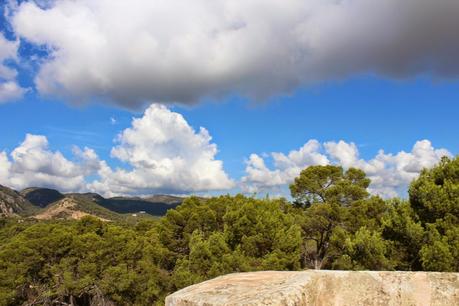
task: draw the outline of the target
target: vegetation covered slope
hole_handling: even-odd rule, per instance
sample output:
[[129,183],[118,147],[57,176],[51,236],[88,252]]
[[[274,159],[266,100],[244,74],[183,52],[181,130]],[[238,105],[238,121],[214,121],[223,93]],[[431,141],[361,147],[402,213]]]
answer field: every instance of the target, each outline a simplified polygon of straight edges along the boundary
[[36,206],[43,208],[52,203],[61,200],[65,196],[58,191],[53,189],[30,187],[32,188],[27,188],[21,191],[20,194],[31,203]]
[[123,219],[122,216],[105,208],[90,200],[76,196],[68,196],[48,206],[33,217],[40,220],[63,219],[67,220],[71,219],[78,220],[86,216],[92,216],[104,221],[119,221]]
[[166,214],[167,210],[171,209],[176,207],[183,202],[183,198],[171,196],[163,195],[158,195],[147,198],[133,197],[115,197],[106,199],[104,198],[98,200],[97,203],[102,206],[110,210],[120,213],[134,213],[143,212],[155,216],[162,216]]
[[133,225],[115,222],[105,222],[88,216],[76,221],[25,221],[18,223],[17,219],[3,219],[0,229],[0,305],[147,305],[162,304],[166,294],[194,283],[232,272],[268,270],[298,270],[314,268],[356,270],[402,270],[459,271],[459,208],[459,158],[444,160],[432,170],[426,170],[411,184],[409,201],[395,199],[386,201],[368,194],[367,189],[369,182],[363,171],[332,166],[315,166],[305,169],[291,187],[293,204],[284,199],[259,199],[242,196],[222,196],[208,199],[190,198],[158,220],[141,221]]

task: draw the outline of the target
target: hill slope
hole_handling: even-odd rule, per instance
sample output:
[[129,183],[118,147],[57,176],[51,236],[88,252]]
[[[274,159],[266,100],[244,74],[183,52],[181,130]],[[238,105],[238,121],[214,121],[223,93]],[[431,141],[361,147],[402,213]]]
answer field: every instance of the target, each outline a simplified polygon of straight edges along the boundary
[[27,188],[21,191],[20,194],[31,203],[36,206],[44,208],[48,205],[64,198],[64,195],[58,191],[53,189],[30,187],[32,188]]
[[37,210],[32,204],[19,193],[14,190],[4,186],[0,185],[0,216],[12,217],[13,216],[24,216],[32,214]]
[[148,198],[132,197],[117,197],[106,199],[102,198],[97,200],[98,204],[110,210],[120,213],[133,213],[144,212],[151,215],[156,216],[162,216],[166,214],[167,210],[175,208],[183,202],[183,198],[176,197],[172,196],[161,195],[159,196],[153,196]]
[[67,196],[60,200],[48,206],[33,217],[40,220],[57,219],[66,219],[64,220],[79,219],[88,215],[96,217],[104,221],[112,221],[125,219],[125,217],[115,212],[109,210],[86,198],[75,195]]
[[7,216],[34,216],[38,219],[79,219],[86,215],[92,215],[103,220],[125,220],[132,217],[141,217],[138,213],[145,217],[154,216],[162,216],[166,214],[167,210],[175,208],[183,202],[183,198],[166,195],[156,195],[144,198],[136,197],[123,197],[105,198],[96,193],[75,193],[63,194],[54,189],[33,187],[24,189],[20,193],[14,190],[0,185],[0,215]]

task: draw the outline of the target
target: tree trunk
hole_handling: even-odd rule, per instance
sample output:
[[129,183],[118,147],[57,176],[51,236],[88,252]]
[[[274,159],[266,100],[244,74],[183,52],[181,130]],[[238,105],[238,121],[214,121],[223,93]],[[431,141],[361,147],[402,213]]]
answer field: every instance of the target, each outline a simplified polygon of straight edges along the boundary
[[317,270],[321,270],[322,265],[323,261],[317,258],[314,261],[314,269]]

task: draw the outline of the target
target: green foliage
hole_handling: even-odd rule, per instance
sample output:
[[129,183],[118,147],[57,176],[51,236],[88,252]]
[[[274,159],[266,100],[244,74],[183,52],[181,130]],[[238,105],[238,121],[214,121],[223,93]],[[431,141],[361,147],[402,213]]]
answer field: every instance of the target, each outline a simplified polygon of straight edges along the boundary
[[303,217],[300,222],[304,241],[302,256],[302,266],[316,269],[331,268],[333,262],[339,254],[340,246],[332,242],[332,237],[347,232],[351,234],[363,226],[378,227],[378,218],[385,212],[384,202],[378,198],[369,198],[369,194],[366,189],[370,182],[363,171],[353,168],[344,171],[342,167],[329,165],[327,166],[311,166],[302,171],[299,176],[290,187],[296,206],[303,209]]
[[299,261],[302,241],[300,228],[296,222],[294,216],[286,209],[289,204],[284,200],[259,200],[238,195],[234,197],[224,196],[205,200],[196,198],[187,199],[184,203],[175,210],[171,211],[162,219],[158,228],[160,240],[171,252],[170,260],[166,265],[169,269],[173,269],[172,278],[172,284],[177,289],[205,279],[232,272],[261,270],[266,269],[289,270],[300,268]]
[[408,201],[404,201],[397,199],[386,201],[389,210],[381,219],[382,225],[381,229],[383,238],[390,243],[390,252],[393,263],[396,270],[422,270],[419,256],[419,252],[421,247],[424,242],[424,230],[417,216]]
[[420,176],[412,182],[409,190],[410,202],[425,229],[424,243],[421,248],[420,253],[420,260],[422,264],[422,268],[426,270],[445,271],[459,271],[459,207],[459,157],[452,159],[444,157],[438,165],[429,170],[423,170]]
[[352,168],[345,171],[339,166],[315,166],[305,169],[290,187],[294,200],[293,204],[284,199],[258,199],[240,195],[205,198],[190,197],[159,220],[141,219],[134,222],[117,221],[105,222],[93,217],[86,217],[78,221],[35,221],[31,219],[0,219],[0,305],[104,304],[127,305],[161,305],[167,294],[183,287],[227,273],[264,270],[296,270],[310,268],[357,270],[406,270],[459,271],[458,158],[453,160],[445,159],[435,168],[423,171],[421,175],[410,187],[410,201],[396,199],[388,200],[370,196],[367,190],[369,180],[362,171]]
[[370,230],[365,227],[362,227],[353,234],[346,234],[342,233],[334,237],[334,241],[337,245],[341,244],[340,256],[336,259],[332,265],[334,269],[349,270],[391,270],[392,268],[391,263],[388,257],[388,242],[383,239],[380,232],[374,230]]
[[453,217],[457,225],[459,221],[459,156],[452,160],[446,157],[443,158],[439,165],[429,170],[423,170],[421,174],[417,179],[413,181],[409,189],[410,201],[416,212],[424,223],[432,223],[439,219],[443,219],[447,216]]
[[459,266],[458,258],[459,252],[459,227],[457,224],[454,226],[447,226],[448,229],[441,234],[444,224],[438,222],[434,224],[428,224],[426,232],[426,244],[422,245],[420,252],[420,255],[423,268],[428,271],[459,271]]
[[17,304],[33,299],[39,304],[74,301],[80,303],[97,298],[100,291],[107,298],[121,305],[144,305],[158,300],[164,293],[162,272],[149,256],[151,250],[144,248],[146,237],[139,235],[131,228],[105,223],[91,217],[86,217],[77,222],[42,222],[33,224],[6,243],[2,243],[0,250],[0,270],[2,274],[0,285],[2,300],[6,305]]
[[314,203],[336,203],[344,206],[349,205],[353,202],[367,197],[368,193],[366,189],[369,186],[370,182],[363,171],[353,168],[344,171],[342,167],[329,165],[327,166],[311,166],[301,171],[300,176],[294,179],[294,183],[290,185],[291,196],[295,199],[294,203],[299,206],[308,207]]

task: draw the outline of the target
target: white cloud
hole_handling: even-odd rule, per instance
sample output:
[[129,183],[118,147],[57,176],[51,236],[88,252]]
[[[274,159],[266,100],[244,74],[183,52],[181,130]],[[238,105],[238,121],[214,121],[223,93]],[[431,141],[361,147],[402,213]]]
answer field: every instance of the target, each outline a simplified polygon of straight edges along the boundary
[[247,175],[241,179],[242,186],[244,191],[249,192],[256,192],[260,190],[267,190],[282,186],[288,181],[287,173],[282,171],[278,169],[271,170],[266,166],[263,158],[256,154],[251,154],[249,159],[247,162],[246,171]]
[[171,111],[165,107],[154,103],[145,112],[143,117],[133,119],[131,127],[123,131],[117,138],[118,144],[111,151],[111,156],[128,164],[131,170],[121,169],[112,169],[104,163],[99,172],[100,179],[90,184],[89,189],[108,195],[129,194],[180,193],[228,189],[234,186],[233,182],[224,171],[222,161],[214,159],[217,152],[217,146],[211,142],[211,138],[207,130],[201,127],[199,131],[194,130],[180,114]]
[[[158,193],[182,193],[223,191],[235,187],[235,183],[224,171],[222,161],[215,159],[217,148],[205,128],[195,131],[181,115],[159,105],[154,104],[145,111],[143,117],[133,119],[132,126],[120,133],[117,139],[118,144],[112,149],[112,157],[126,163],[126,167],[113,169],[106,161],[100,159],[94,150],[87,148],[81,149],[76,146],[73,150],[73,159],[69,160],[61,152],[50,150],[46,136],[27,134],[23,142],[8,155],[5,151],[0,151],[0,183],[16,189],[21,189],[33,186],[55,188],[64,192],[93,191],[106,196],[125,195],[142,195]],[[322,145],[316,140],[309,140],[304,146],[287,154],[276,152],[266,155],[251,154],[246,164],[246,175],[240,179],[240,188],[246,192],[266,192],[286,195],[287,187],[299,174],[302,169],[312,165],[338,164],[345,168],[354,167],[362,169],[371,180],[370,192],[385,197],[404,196],[409,183],[418,176],[422,168],[430,168],[439,162],[442,156],[452,156],[446,149],[435,149],[429,140],[417,141],[410,152],[401,151],[395,154],[386,153],[381,149],[375,157],[367,160],[360,158],[357,145],[343,141],[327,142]],[[272,166],[266,164],[266,158],[271,158]]]
[[18,42],[7,40],[0,32],[0,79],[5,80],[10,80],[15,78],[17,73],[15,70],[5,65],[4,62],[7,60],[16,60],[17,56]]
[[25,94],[27,90],[23,88],[18,85],[15,79],[17,74],[16,70],[6,65],[4,61],[10,60],[17,61],[17,51],[19,43],[15,41],[8,41],[0,32],[0,104],[6,102],[16,100],[20,98]]
[[265,160],[256,154],[252,154],[247,164],[246,175],[241,179],[243,191],[256,192],[276,191],[290,183],[298,176],[302,169],[312,165],[339,164],[345,168],[354,167],[362,169],[372,181],[369,190],[374,194],[378,194],[384,197],[392,197],[404,195],[410,182],[417,177],[423,168],[430,168],[440,161],[442,156],[452,156],[446,149],[435,149],[429,140],[424,140],[416,142],[411,151],[407,152],[402,151],[396,154],[388,154],[381,150],[373,159],[365,160],[360,158],[358,149],[355,144],[342,141],[336,142],[325,142],[322,148],[318,141],[310,140],[301,148],[297,151],[291,151],[287,156],[281,153],[271,153],[275,165],[272,170],[265,165]]
[[330,156],[333,159],[339,164],[346,168],[351,167],[357,163],[359,153],[357,146],[353,143],[347,143],[341,140],[338,143],[334,142],[326,142],[324,145],[326,151]]
[[328,0],[194,0],[190,1],[164,0],[57,0],[43,2],[47,4],[41,7],[30,1],[23,2],[13,10],[11,20],[16,34],[36,44],[47,46],[51,56],[42,63],[36,79],[36,86],[43,94],[60,94],[82,102],[93,96],[101,97],[124,107],[135,108],[148,101],[191,103],[205,97],[234,93],[261,98],[274,94],[285,93],[301,86],[362,73],[375,73],[397,78],[414,76],[421,73],[430,73],[435,76],[456,78],[459,74],[459,33],[459,2],[454,0],[348,0],[344,1]]
[[291,182],[300,172],[304,168],[311,165],[325,165],[329,163],[328,159],[324,154],[320,153],[321,147],[320,143],[316,140],[310,140],[298,150],[292,150],[286,155],[282,153],[275,152],[271,154],[274,164],[275,170],[269,169],[266,165],[264,159],[256,154],[252,154],[247,162],[246,169],[247,175],[241,179],[242,186],[243,190],[250,192],[265,191],[273,191],[276,193],[281,192],[280,188],[288,182]]
[[415,143],[410,153],[402,151],[396,154],[388,154],[381,150],[374,158],[368,161],[359,160],[354,163],[353,167],[358,167],[365,171],[372,181],[370,189],[373,193],[379,194],[385,197],[393,197],[405,193],[410,182],[417,177],[423,168],[428,168],[432,167],[439,162],[442,156],[452,156],[450,152],[445,149],[435,149],[429,140],[423,140]]
[[180,114],[174,112],[161,105],[153,104],[145,112],[143,117],[133,119],[131,126],[118,135],[117,144],[111,151],[112,157],[126,164],[124,168],[112,169],[106,161],[101,160],[93,149],[73,147],[73,160],[69,160],[59,151],[50,151],[46,136],[27,134],[24,141],[8,155],[4,152],[0,152],[0,183],[18,189],[34,186],[55,188],[63,192],[92,191],[108,196],[121,195],[142,195],[158,193],[181,193],[217,191],[233,188],[235,184],[224,171],[222,161],[215,159],[217,152],[217,146],[211,142],[211,138],[207,130],[202,127],[196,132]]
[[0,184],[4,184],[6,185],[8,181],[7,182],[8,179],[10,167],[11,165],[8,159],[7,153],[3,151],[1,152],[0,153]]
[[0,153],[0,183],[16,189],[22,189],[28,187],[43,187],[56,188],[63,192],[72,191],[81,191],[85,190],[85,176],[90,175],[100,167],[97,156],[91,149],[85,148],[84,150],[76,149],[75,152],[80,162],[74,162],[67,159],[58,151],[54,152],[49,149],[46,136],[27,134],[24,141],[12,151],[9,159],[5,151]]
[[0,82],[0,103],[2,103],[16,100],[22,97],[27,91],[27,90],[21,87],[14,81],[8,81],[4,82]]

